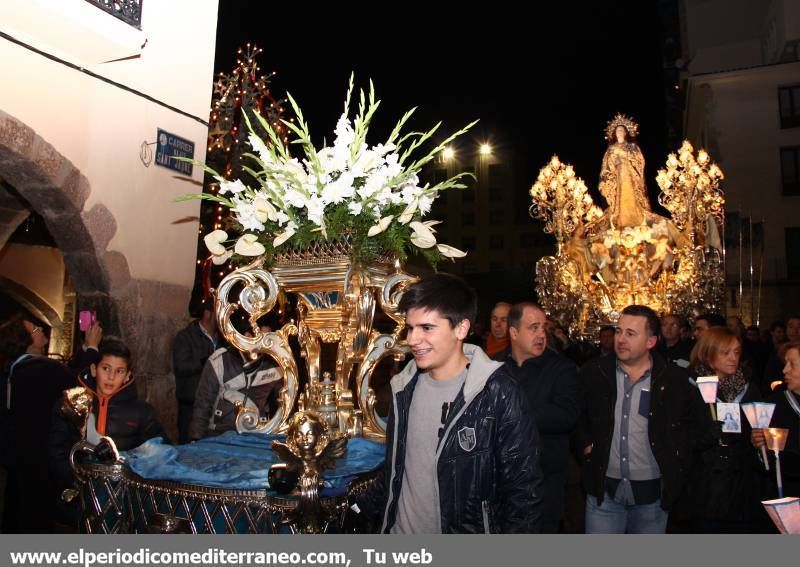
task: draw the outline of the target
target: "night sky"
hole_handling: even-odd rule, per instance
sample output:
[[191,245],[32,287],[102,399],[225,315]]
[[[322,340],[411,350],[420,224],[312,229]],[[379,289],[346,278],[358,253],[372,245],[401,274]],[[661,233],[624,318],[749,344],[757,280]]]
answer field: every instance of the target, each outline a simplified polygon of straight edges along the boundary
[[[289,90],[303,109],[316,144],[329,139],[342,108],[350,71],[355,71],[357,84],[366,87],[371,77],[382,102],[368,140],[372,144],[382,141],[405,110],[413,106],[421,107],[411,127],[423,130],[442,119],[446,134],[479,117],[481,121],[469,136],[476,141],[515,148],[518,191],[528,191],[537,171],[554,153],[576,166],[577,173],[595,188],[605,144],[602,133],[608,120],[618,111],[632,115],[640,122],[640,144],[647,160],[647,181],[653,194],[655,172],[663,163],[667,153],[661,44],[657,6],[654,0],[586,3],[563,1],[544,7],[539,3],[527,3],[525,16],[518,5],[487,3],[488,10],[464,4],[445,12],[415,7],[405,3],[381,3],[379,17],[377,4],[336,10],[244,1],[220,1],[215,72],[232,70],[237,48],[251,41],[264,49],[259,62],[265,71],[277,71],[272,93],[279,97]],[[471,139],[464,137],[459,144],[465,150]]]

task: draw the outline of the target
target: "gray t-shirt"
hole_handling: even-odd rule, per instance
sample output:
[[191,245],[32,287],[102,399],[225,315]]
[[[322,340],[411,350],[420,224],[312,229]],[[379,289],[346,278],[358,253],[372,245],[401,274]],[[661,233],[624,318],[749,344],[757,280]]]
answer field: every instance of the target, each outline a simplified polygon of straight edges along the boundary
[[436,468],[436,452],[439,439],[438,433],[442,425],[443,404],[453,402],[464,383],[467,373],[467,369],[451,380],[441,381],[433,380],[427,372],[419,376],[413,395],[409,413],[409,422],[406,440],[404,473],[399,497],[396,520],[390,531],[394,534],[432,534],[441,533],[441,529],[435,485],[437,473]]

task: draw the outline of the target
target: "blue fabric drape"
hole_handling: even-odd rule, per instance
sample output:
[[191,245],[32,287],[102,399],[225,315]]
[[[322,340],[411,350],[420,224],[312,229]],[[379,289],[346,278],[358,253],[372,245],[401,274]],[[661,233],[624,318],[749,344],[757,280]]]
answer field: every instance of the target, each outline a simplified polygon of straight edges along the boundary
[[[248,434],[227,432],[219,436],[203,439],[191,444],[174,446],[163,443],[161,438],[152,439],[135,449],[122,453],[127,463],[134,472],[145,479],[170,481],[219,488],[249,490],[256,489],[269,489],[267,478],[270,465],[280,461],[271,448],[271,442],[276,439],[285,440],[285,436]],[[334,469],[325,472],[322,495],[335,495],[345,491],[348,483],[356,476],[376,469],[384,461],[385,449],[382,444],[360,438],[349,439],[346,455],[338,460]]]

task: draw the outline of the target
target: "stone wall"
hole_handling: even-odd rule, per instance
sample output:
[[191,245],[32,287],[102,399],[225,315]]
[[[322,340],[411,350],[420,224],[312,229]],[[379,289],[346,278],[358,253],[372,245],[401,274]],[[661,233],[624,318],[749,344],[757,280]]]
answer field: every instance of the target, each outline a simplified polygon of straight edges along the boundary
[[116,218],[101,202],[86,210],[82,208],[91,191],[88,181],[69,161],[28,127],[0,110],[0,175],[42,216],[62,253],[78,297],[78,308],[96,311],[106,333],[120,336],[131,348],[139,396],[154,406],[167,432],[176,440],[176,407],[174,393],[174,378],[171,372],[171,348],[173,336],[187,323],[187,307],[191,292],[189,287],[149,280],[132,278],[126,256],[122,252],[108,250],[108,246],[118,229]]

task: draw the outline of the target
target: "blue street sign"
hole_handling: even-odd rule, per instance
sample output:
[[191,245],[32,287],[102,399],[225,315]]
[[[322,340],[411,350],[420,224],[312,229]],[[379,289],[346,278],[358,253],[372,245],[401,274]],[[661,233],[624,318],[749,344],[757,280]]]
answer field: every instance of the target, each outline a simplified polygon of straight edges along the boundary
[[158,128],[155,161],[156,164],[173,170],[179,173],[192,176],[193,164],[174,159],[174,157],[184,157],[194,159],[194,143]]

